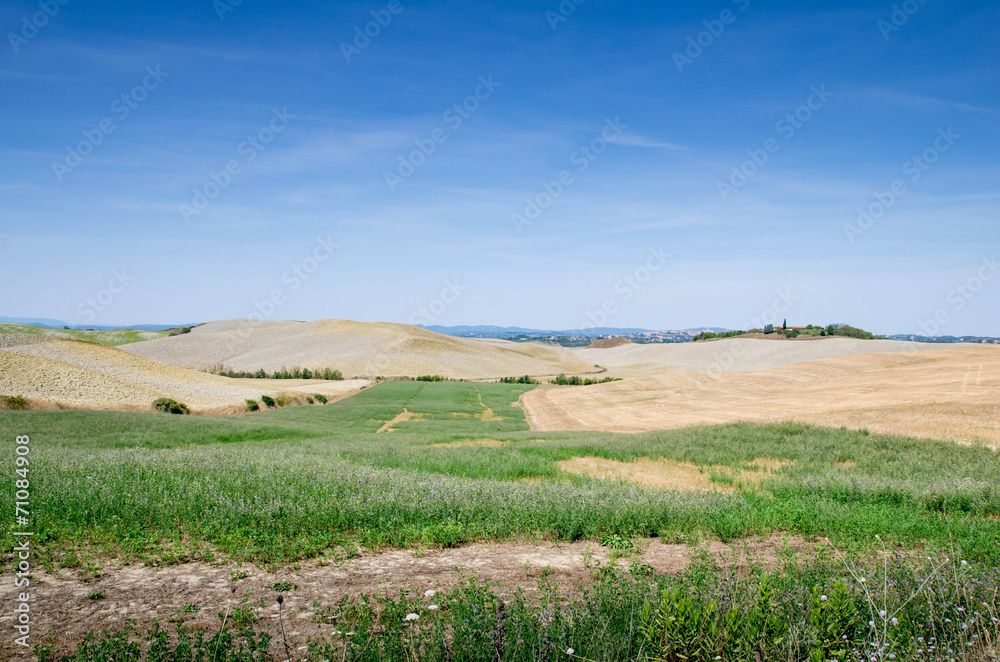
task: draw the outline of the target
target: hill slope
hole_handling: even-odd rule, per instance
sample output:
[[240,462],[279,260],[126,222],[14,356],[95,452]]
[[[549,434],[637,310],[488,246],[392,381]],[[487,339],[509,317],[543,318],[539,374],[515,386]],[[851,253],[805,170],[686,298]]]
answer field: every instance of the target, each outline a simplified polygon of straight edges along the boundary
[[[793,420],[821,425],[866,428],[876,432],[1000,445],[1000,348],[992,346],[964,346],[915,352],[845,355],[761,370],[741,372],[676,372],[592,386],[535,389],[522,397],[534,430],[594,430],[636,432],[739,421],[763,422]],[[811,347],[824,343],[802,343]]]
[[597,364],[607,368],[609,375],[620,377],[646,376],[678,371],[700,371],[721,372],[759,370],[842,355],[933,350],[942,346],[924,343],[882,340],[864,340],[849,338],[827,338],[811,341],[776,341],[742,338],[733,338],[709,342],[689,343],[640,344],[631,343],[609,348],[577,348],[569,351],[590,365]]
[[250,371],[299,367],[340,369],[345,376],[414,376],[436,373],[449,378],[494,379],[505,376],[596,372],[593,364],[557,348],[495,340],[468,339],[442,335],[409,325],[341,320],[321,320],[310,322],[271,321],[250,324],[245,320],[228,320],[201,325],[187,334],[128,345],[124,350],[168,364],[201,369],[223,364],[227,369]]
[[245,399],[259,399],[262,394],[276,395],[279,391],[328,394],[334,396],[355,390],[368,383],[351,381],[321,382],[298,380],[250,380],[226,378],[156,362],[119,349],[89,342],[59,338],[0,335],[0,390],[0,394],[19,395],[41,402],[85,408],[148,407],[158,397],[168,397],[184,402],[196,410],[235,406],[242,407]]

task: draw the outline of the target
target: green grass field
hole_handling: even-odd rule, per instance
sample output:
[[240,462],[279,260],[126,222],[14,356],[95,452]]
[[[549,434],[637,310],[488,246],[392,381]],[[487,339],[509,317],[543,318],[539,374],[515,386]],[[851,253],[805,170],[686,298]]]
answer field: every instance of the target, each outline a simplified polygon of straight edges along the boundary
[[[0,412],[3,437],[31,436],[31,483],[36,539],[51,550],[51,564],[84,543],[111,556],[169,561],[221,553],[237,558],[279,562],[309,557],[350,540],[366,545],[455,544],[473,540],[537,536],[569,540],[607,535],[660,536],[677,541],[717,537],[725,540],[779,531],[829,538],[844,549],[867,549],[877,536],[903,548],[956,546],[967,559],[1000,560],[1000,457],[989,449],[792,424],[738,424],[629,435],[598,433],[542,433],[529,431],[521,409],[513,405],[529,385],[405,382],[387,382],[330,405],[289,407],[238,417],[185,416],[110,412]],[[556,462],[581,455],[621,460],[662,457],[709,467],[711,479],[735,489],[732,493],[670,492],[562,473]],[[0,507],[13,510],[14,452],[0,458]],[[755,483],[737,479],[756,457],[793,461]],[[415,419],[393,424],[393,432],[375,432],[406,408]],[[468,445],[469,441],[485,439],[492,445]]]
[[0,323],[0,334],[17,334],[40,335],[87,340],[101,344],[113,346],[128,344],[168,336],[167,332],[132,329],[92,330],[55,329],[44,327],[7,323]]
[[[982,662],[995,659],[1000,631],[1000,493],[1000,457],[989,449],[792,424],[738,424],[633,435],[531,432],[515,400],[531,385],[388,381],[331,405],[288,407],[237,417],[97,412],[0,412],[0,428],[10,450],[0,458],[0,507],[12,513],[16,488],[14,437],[28,434],[34,558],[48,568],[76,569],[86,578],[109,559],[164,564],[194,560],[255,561],[284,567],[342,546],[458,545],[472,540],[633,538],[648,535],[695,545],[712,537],[727,540],[779,531],[829,540],[847,556],[840,562],[824,544],[807,564],[789,556],[779,573],[767,573],[754,563],[739,575],[704,551],[694,551],[694,565],[677,575],[660,575],[633,560],[627,570],[611,565],[593,568],[593,582],[572,593],[541,581],[539,594],[506,593],[472,578],[430,600],[420,592],[344,599],[319,609],[337,619],[338,632],[291,652],[294,660],[682,660],[696,662],[723,660],[956,660]],[[69,655],[55,656],[58,635],[35,647],[38,660],[72,662],[286,660],[289,656],[281,635],[247,605],[237,608],[238,624],[220,611],[217,631],[170,625],[139,633],[127,622],[72,644]],[[560,472],[558,461],[583,456],[625,461],[646,457],[694,463],[729,492],[671,492]],[[758,457],[782,461],[780,468],[751,480],[744,477]],[[8,572],[14,560],[11,523],[4,548]],[[394,423],[392,432],[376,432],[405,409],[412,418]],[[898,553],[872,562],[884,543]]]

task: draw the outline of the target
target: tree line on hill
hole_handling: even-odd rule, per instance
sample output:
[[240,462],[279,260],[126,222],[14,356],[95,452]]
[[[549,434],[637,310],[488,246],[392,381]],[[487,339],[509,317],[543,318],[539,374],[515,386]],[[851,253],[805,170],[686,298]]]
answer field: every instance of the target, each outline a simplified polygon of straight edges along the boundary
[[693,340],[696,341],[736,337],[751,334],[762,334],[766,335],[777,334],[786,338],[795,338],[801,335],[805,335],[827,337],[827,336],[848,337],[868,340],[881,337],[869,332],[847,324],[830,324],[824,327],[810,324],[803,328],[788,328],[786,319],[781,327],[776,329],[773,324],[767,324],[761,329],[740,330],[720,332],[703,332],[696,335]]

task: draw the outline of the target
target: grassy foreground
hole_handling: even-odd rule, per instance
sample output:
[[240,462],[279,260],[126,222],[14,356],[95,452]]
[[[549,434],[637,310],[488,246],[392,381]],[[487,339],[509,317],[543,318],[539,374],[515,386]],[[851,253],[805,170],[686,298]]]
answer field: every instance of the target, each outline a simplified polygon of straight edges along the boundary
[[[768,574],[755,565],[738,573],[704,554],[681,575],[663,576],[633,560],[629,568],[593,567],[594,581],[573,594],[554,584],[529,597],[470,580],[449,593],[345,598],[319,612],[338,624],[334,636],[291,651],[249,604],[221,613],[217,631],[192,630],[171,622],[140,633],[129,625],[90,636],[67,657],[53,654],[57,638],[35,649],[39,660],[194,662],[287,660],[744,660],[959,660],[973,662],[997,659],[1000,540],[1000,457],[989,449],[792,424],[739,424],[630,435],[531,432],[515,400],[531,385],[409,382],[388,382],[327,406],[290,407],[236,417],[97,412],[0,412],[0,432],[11,450],[0,457],[0,507],[13,511],[17,476],[13,441],[17,435],[30,435],[30,492],[34,558],[48,568],[78,568],[83,576],[108,558],[159,564],[220,557],[279,565],[326,554],[336,547],[430,544],[450,546],[481,539],[543,538],[573,540],[660,536],[664,541],[695,543],[711,536],[726,540],[781,531],[828,539],[848,556],[835,559],[822,544],[807,565],[789,558],[779,573]],[[560,472],[559,463],[578,456],[620,461],[665,458],[702,467],[702,480],[726,491],[672,492]],[[6,525],[3,551],[8,575],[13,564],[13,524]],[[875,561],[883,543],[899,555]]]
[[[52,565],[79,563],[75,549],[85,544],[114,557],[166,562],[224,554],[273,564],[318,555],[349,540],[373,547],[419,543],[454,545],[473,540],[536,536],[570,540],[608,535],[659,536],[678,542],[712,536],[726,540],[778,530],[828,538],[843,549],[865,549],[879,536],[887,543],[911,548],[923,544],[958,550],[965,559],[1000,561],[1000,456],[989,449],[792,424],[766,425],[740,424],[631,435],[530,432],[515,399],[531,385],[388,382],[331,405],[291,407],[238,417],[206,417],[106,412],[0,412],[2,438],[31,435],[32,529]],[[619,460],[662,457],[700,465],[711,479],[732,492],[670,492],[564,474],[556,462],[581,455]],[[0,456],[0,507],[13,511],[14,451]],[[787,462],[778,470],[743,480],[759,458]],[[393,424],[393,432],[375,432],[405,409],[413,417]],[[8,534],[4,552],[14,544]]]
[[[292,649],[281,634],[269,635],[248,603],[235,610],[238,617],[211,635],[179,626],[138,633],[129,626],[112,632],[94,633],[64,662],[192,662],[289,660],[396,661],[584,661],[759,662],[800,660],[812,662],[937,661],[987,662],[997,660],[1000,629],[997,568],[940,556],[912,566],[894,559],[879,568],[819,561],[806,567],[789,560],[780,573],[766,573],[755,567],[737,575],[704,553],[687,571],[673,576],[658,576],[634,562],[627,571],[610,565],[594,569],[594,581],[576,594],[566,595],[555,584],[542,585],[540,595],[505,594],[472,577],[447,594],[432,591],[340,600],[325,607],[316,618],[336,620],[337,628],[329,637]],[[39,651],[42,662],[57,659],[43,646]]]

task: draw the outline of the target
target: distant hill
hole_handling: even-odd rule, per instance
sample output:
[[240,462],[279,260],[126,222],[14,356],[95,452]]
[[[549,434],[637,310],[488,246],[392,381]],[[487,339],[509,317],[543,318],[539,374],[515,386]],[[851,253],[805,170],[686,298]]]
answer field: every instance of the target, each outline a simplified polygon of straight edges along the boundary
[[201,325],[189,333],[127,345],[127,351],[167,364],[204,370],[223,365],[229,370],[254,372],[260,369],[271,372],[285,368],[306,367],[312,370],[328,367],[339,370],[347,377],[390,377],[430,375],[469,379],[494,379],[514,375],[556,375],[560,373],[579,375],[597,372],[592,364],[558,348],[527,343],[505,343],[448,336],[408,325],[331,319],[308,322],[224,320]]
[[120,325],[109,326],[103,325],[72,325],[64,321],[46,318],[22,318],[0,317],[0,323],[8,323],[59,329],[69,328],[75,330],[95,330],[100,331],[126,329],[131,329],[149,331],[162,331],[187,326],[194,326],[194,324],[156,324]]
[[589,329],[551,330],[524,328],[520,327],[505,327],[489,325],[481,325],[469,326],[465,325],[455,326],[447,326],[433,325],[429,326],[417,325],[422,328],[444,335],[463,337],[507,338],[521,336],[566,336],[570,337],[587,336],[623,335],[635,333],[653,332],[649,329],[635,328],[596,327]]

